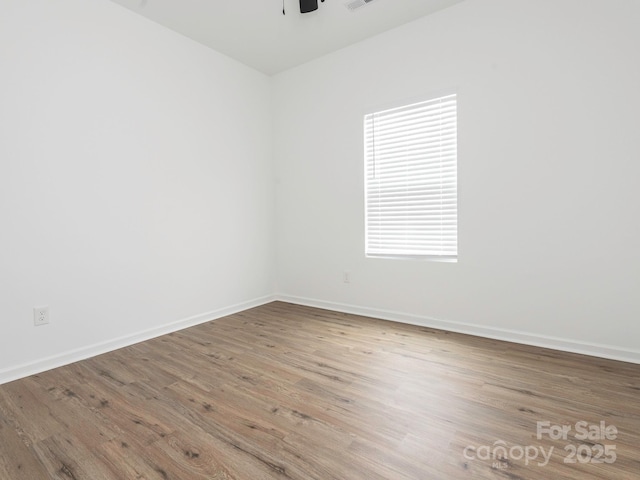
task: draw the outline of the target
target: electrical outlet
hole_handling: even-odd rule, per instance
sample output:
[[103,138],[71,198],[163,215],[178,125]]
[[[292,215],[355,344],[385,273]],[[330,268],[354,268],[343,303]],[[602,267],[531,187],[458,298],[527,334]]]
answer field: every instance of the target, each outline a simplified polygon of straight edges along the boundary
[[49,323],[49,306],[43,306],[41,307],[34,307],[33,311],[34,313],[34,326],[41,326]]
[[350,283],[351,281],[351,273],[348,271],[344,271],[343,274],[343,282],[346,283]]

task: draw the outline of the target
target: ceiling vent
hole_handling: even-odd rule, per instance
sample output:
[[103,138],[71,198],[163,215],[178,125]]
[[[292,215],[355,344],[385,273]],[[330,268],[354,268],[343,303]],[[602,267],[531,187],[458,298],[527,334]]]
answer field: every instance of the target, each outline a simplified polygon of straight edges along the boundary
[[373,1],[374,0],[350,0],[345,3],[345,5],[350,11],[354,11],[360,8]]

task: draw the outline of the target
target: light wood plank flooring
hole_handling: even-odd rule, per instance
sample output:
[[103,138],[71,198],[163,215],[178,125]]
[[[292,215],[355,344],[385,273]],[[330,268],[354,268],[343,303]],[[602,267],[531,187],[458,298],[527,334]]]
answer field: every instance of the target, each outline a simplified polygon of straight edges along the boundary
[[[55,370],[0,386],[0,480],[192,479],[227,480],[294,479],[342,480],[475,479],[640,479],[640,366],[404,325],[277,302]],[[615,439],[575,439],[577,421],[592,425],[617,427]],[[546,432],[538,439],[537,421],[572,428],[566,439],[552,439]],[[554,447],[546,466],[540,449],[547,454]]]

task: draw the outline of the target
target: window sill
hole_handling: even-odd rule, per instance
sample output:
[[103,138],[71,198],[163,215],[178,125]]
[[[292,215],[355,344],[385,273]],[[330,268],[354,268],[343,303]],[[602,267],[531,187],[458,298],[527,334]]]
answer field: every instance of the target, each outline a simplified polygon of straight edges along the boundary
[[432,262],[445,263],[458,263],[458,257],[446,256],[439,256],[417,255],[386,255],[366,254],[365,257],[369,259],[401,260],[428,261]]

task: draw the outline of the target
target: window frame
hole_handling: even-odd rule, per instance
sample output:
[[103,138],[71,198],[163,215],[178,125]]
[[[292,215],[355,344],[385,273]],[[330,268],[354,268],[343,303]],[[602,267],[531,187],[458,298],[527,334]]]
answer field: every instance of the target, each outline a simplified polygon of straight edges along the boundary
[[[457,263],[459,255],[459,206],[458,183],[459,159],[458,150],[459,138],[458,134],[459,126],[459,104],[460,98],[458,92],[454,90],[446,90],[426,95],[411,98],[385,105],[379,105],[374,108],[368,108],[363,115],[363,132],[364,186],[364,250],[366,258],[377,259],[412,260],[451,263]],[[454,254],[437,254],[427,253],[423,254],[409,253],[383,253],[371,252],[369,246],[370,239],[369,192],[369,165],[370,159],[367,146],[368,134],[367,119],[373,115],[429,103],[445,99],[453,96],[455,100],[455,140],[453,149],[455,153],[453,163],[455,167],[455,198],[453,203],[455,207],[455,241]]]

